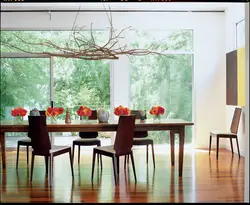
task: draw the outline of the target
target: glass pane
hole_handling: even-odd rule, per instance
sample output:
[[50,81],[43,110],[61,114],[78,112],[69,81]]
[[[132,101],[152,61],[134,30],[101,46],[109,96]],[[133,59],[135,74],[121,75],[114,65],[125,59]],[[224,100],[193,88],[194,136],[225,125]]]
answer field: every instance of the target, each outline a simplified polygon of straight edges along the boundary
[[[35,107],[44,111],[49,104],[50,100],[50,79],[49,81],[50,73],[50,60],[42,58],[5,58],[1,60],[1,120],[12,120],[11,111],[14,107],[21,106],[25,108],[28,112]],[[26,136],[26,133],[5,133],[9,136]],[[28,120],[28,113],[24,118],[24,120]],[[12,142],[12,137],[9,137],[9,140]],[[13,140],[13,144],[15,142],[16,147],[16,140]],[[8,145],[8,137],[7,139],[7,147]]]
[[[136,57],[130,58],[131,76],[131,101],[133,109],[147,109],[147,118],[153,118],[149,113],[150,108],[154,105],[161,105],[165,108],[165,112],[162,118],[177,118],[192,121],[192,90],[193,56],[189,54],[184,54],[174,55],[175,54],[162,57],[158,56]],[[150,132],[150,136],[155,139],[155,143],[169,143],[169,133],[165,132]],[[186,142],[191,144],[192,138],[192,128],[186,128]],[[176,138],[177,142],[178,138]]]
[[[88,61],[77,59],[54,58],[53,62],[54,68],[54,106],[57,107],[70,108],[70,113],[71,119],[80,119],[76,112],[81,105],[84,105],[93,109],[97,109],[101,107],[106,108],[110,113],[110,66],[102,60],[98,61]],[[65,112],[58,118],[65,119]],[[57,135],[61,135],[58,132]]]

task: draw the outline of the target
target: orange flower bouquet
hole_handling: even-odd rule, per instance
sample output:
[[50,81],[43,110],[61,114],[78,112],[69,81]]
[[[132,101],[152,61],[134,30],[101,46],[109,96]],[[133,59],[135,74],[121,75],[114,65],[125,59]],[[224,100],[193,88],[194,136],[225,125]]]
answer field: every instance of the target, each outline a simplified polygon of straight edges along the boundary
[[27,114],[27,110],[22,107],[17,107],[11,110],[11,115],[15,117],[16,120],[20,122],[21,121],[22,121],[24,116]]
[[88,117],[92,115],[92,111],[89,107],[82,105],[82,107],[81,105],[77,111],[77,113],[80,117],[82,123],[82,119],[84,121],[88,120]]
[[64,108],[60,107],[56,108],[55,106],[54,108],[48,107],[45,114],[47,115],[45,116],[51,117],[52,123],[56,123],[57,119],[57,117],[63,113],[64,112]]
[[121,105],[119,106],[114,108],[114,114],[118,116],[123,115],[129,115],[130,113],[130,109],[126,107],[124,107]]
[[154,116],[154,119],[160,119],[160,115],[163,115],[165,111],[165,109],[161,106],[154,106],[150,109],[149,113]]

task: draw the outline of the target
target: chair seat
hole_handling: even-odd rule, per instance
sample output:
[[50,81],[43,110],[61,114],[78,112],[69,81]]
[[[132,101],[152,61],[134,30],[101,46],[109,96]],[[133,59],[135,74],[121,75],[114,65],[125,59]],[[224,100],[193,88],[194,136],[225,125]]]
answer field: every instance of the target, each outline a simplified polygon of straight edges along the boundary
[[27,138],[22,139],[18,140],[18,144],[21,145],[30,145],[31,147],[31,139],[27,137]]
[[237,137],[237,134],[232,133],[228,132],[215,131],[211,131],[213,132],[210,132],[210,136],[214,137],[218,137],[216,136],[221,137]]
[[[52,145],[50,150],[49,153],[50,154],[52,154],[56,156],[57,155],[65,153],[69,151],[70,149],[71,151],[71,147],[69,146],[68,146]],[[36,153],[36,152],[33,154],[38,155],[42,155],[46,156],[48,154],[42,153]]]
[[79,138],[73,141],[74,146],[75,145],[100,145],[100,140],[97,138]]
[[110,146],[105,146],[97,147],[93,148],[96,150],[107,152],[114,154],[116,153],[114,149],[114,145],[108,145]]
[[65,146],[53,145],[50,150],[50,153],[54,153],[59,151],[71,149],[71,147],[69,146]]
[[148,138],[133,138],[133,145],[144,145],[153,144],[153,140]]

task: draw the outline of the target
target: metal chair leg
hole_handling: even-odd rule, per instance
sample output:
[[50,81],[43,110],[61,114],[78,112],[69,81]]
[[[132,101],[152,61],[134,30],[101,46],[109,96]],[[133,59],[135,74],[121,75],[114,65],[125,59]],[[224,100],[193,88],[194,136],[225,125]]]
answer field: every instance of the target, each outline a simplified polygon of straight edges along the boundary
[[72,163],[74,163],[74,154],[75,148],[75,144],[73,143],[72,158]]
[[210,156],[211,149],[212,137],[210,134],[209,147],[209,154]]
[[46,175],[48,175],[48,171],[49,163],[48,165],[49,161],[49,156],[44,156],[45,161]]
[[238,155],[240,159],[240,152],[239,148],[238,139],[236,137],[236,142],[238,151]]
[[217,141],[216,154],[216,158],[218,161],[219,149],[219,137],[217,135]]
[[19,151],[20,145],[18,144],[17,150],[16,163],[16,169],[18,169],[19,157]]
[[230,142],[232,154],[234,154],[233,146],[232,139],[233,138],[230,138]]
[[146,145],[146,164],[148,164],[148,145]]
[[29,146],[26,146],[26,154],[27,160],[27,164],[29,164]]
[[31,171],[30,182],[32,182],[33,174],[34,163],[35,157],[34,153],[32,152],[31,166]]
[[152,153],[153,165],[155,169],[155,161],[154,150],[154,146],[152,142],[151,146],[152,150]]
[[53,154],[50,154],[50,176],[49,180],[50,184],[50,188],[53,184],[53,163],[54,157],[53,159]]
[[93,182],[94,173],[95,165],[96,152],[94,148],[93,150],[93,154],[92,161],[92,170],[91,181]]
[[135,182],[137,182],[137,180],[135,168],[134,160],[132,150],[130,156],[131,156],[131,160],[133,168],[134,175],[135,179]]
[[79,144],[78,146],[78,164],[80,164],[80,150],[81,146]]
[[116,182],[118,182],[117,177],[118,179],[117,174],[117,160],[115,154],[113,157],[112,155],[113,169],[114,173],[115,185],[119,184]]
[[70,165],[71,167],[72,177],[74,178],[73,164],[72,156],[71,153],[71,149],[69,152]]

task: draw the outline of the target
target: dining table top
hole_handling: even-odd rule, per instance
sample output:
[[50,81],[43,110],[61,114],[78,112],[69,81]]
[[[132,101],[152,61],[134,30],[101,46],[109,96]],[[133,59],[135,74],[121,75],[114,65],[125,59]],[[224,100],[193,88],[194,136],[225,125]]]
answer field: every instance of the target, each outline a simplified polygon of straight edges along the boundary
[[[110,120],[106,123],[98,123],[98,120],[89,120],[85,122],[84,123],[79,120],[72,120],[70,124],[66,124],[64,120],[59,120],[58,119],[56,123],[51,123],[50,119],[47,119],[46,122],[48,130],[51,131],[59,132],[66,131],[116,131],[117,129],[118,124],[118,120]],[[192,122],[180,119],[170,119],[166,118],[166,119],[163,118],[158,121],[156,121],[152,119],[147,119],[143,121],[139,120],[141,119],[136,119],[135,126],[135,131],[140,131],[161,130],[167,130],[170,128],[183,126],[194,125],[194,123]],[[0,121],[0,128],[1,132],[15,132],[28,131],[28,120],[24,120],[18,123],[17,123],[13,120],[7,120],[5,121]]]

